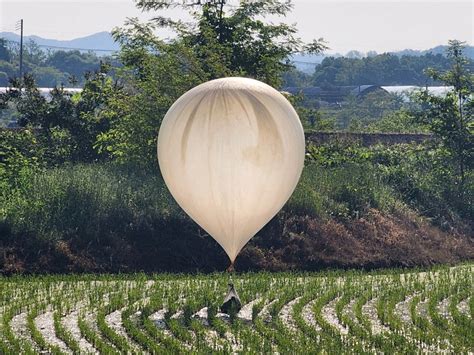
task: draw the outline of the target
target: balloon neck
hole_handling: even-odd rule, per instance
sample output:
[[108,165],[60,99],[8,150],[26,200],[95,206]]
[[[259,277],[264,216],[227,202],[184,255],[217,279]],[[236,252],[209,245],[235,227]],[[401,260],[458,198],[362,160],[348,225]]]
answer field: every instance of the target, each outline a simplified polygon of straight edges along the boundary
[[230,273],[230,272],[234,272],[234,263],[233,260],[229,266],[226,271]]

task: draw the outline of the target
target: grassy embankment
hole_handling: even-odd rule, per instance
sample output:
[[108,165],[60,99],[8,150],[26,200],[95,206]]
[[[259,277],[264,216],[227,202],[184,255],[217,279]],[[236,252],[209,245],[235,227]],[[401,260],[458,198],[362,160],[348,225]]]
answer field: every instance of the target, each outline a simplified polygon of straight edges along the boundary
[[[469,217],[472,213],[472,176],[466,186],[467,192],[462,203],[454,198],[449,177],[433,171],[430,153],[418,146],[403,145],[388,147],[323,146],[310,149],[307,163],[296,191],[280,213],[249,243],[236,262],[239,270],[286,270],[291,269],[314,270],[324,267],[365,267],[419,266],[437,263],[453,263],[474,258],[474,244]],[[208,271],[225,269],[228,261],[218,244],[184,214],[169,194],[156,166],[145,168],[102,163],[83,165],[65,165],[40,171],[24,170],[12,185],[1,192],[0,227],[0,269],[3,273],[30,272],[183,271]]]

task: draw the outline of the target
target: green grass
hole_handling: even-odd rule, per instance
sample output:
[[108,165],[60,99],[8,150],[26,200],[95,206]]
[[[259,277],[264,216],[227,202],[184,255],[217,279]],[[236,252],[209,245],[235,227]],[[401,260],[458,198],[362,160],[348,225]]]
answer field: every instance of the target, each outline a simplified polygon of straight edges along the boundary
[[400,203],[394,190],[377,170],[367,164],[358,165],[350,164],[329,168],[324,168],[316,164],[307,164],[297,187],[284,210],[294,213],[304,213],[325,218],[349,218],[363,215],[370,208],[375,208],[386,211],[396,208]]
[[[177,205],[168,191],[159,173],[158,166],[153,170],[138,171],[133,167],[98,164],[66,166],[49,170],[32,176],[30,181],[18,191],[4,198],[0,215],[0,221],[15,233],[33,233],[41,240],[58,240],[80,235],[82,239],[92,240],[120,234],[124,235],[139,228],[153,228],[153,222],[187,219],[187,217]],[[334,216],[344,218],[361,215],[369,208],[389,209],[395,205],[396,197],[392,189],[376,171],[367,165],[351,165],[327,169],[310,163],[304,170],[301,180],[284,210],[291,213],[303,213],[328,218]]]
[[142,222],[159,217],[179,214],[178,207],[168,192],[158,171],[138,171],[131,167],[109,165],[92,164],[88,165],[77,165],[51,169],[33,176],[20,192],[5,198],[2,210],[3,217],[14,231],[33,232],[41,239],[61,239],[76,234],[84,238],[93,238],[125,231],[128,224]]
[[[0,258],[0,272],[55,272],[134,271],[207,271],[222,270],[228,262],[221,248],[181,210],[168,191],[156,165],[147,168],[131,165],[118,165],[110,163],[68,165],[40,170],[25,170],[0,190],[0,251],[13,248],[10,258]],[[377,230],[370,235],[365,234],[377,228],[374,214],[390,221],[394,229],[400,225],[406,235],[431,234],[431,225],[439,229],[449,237],[453,234],[472,235],[472,204],[469,200],[474,175],[470,174],[466,184],[466,200],[454,195],[451,175],[444,169],[434,168],[432,152],[424,147],[411,145],[362,147],[355,145],[335,144],[308,148],[308,158],[300,180],[291,198],[275,218],[251,240],[247,262],[244,258],[242,269],[249,270],[263,267],[274,270],[285,270],[307,264],[313,270],[320,267],[304,253],[314,255],[320,250],[319,239],[343,235],[347,229],[355,235],[365,235],[377,245]],[[397,261],[365,260],[358,262],[362,266],[375,266],[418,265],[412,256],[408,262],[397,257]],[[325,254],[323,263],[339,267],[356,264],[350,256]],[[458,257],[457,251],[468,248],[446,248],[453,258],[440,260],[433,251],[429,259],[436,263],[463,260],[465,256]],[[282,256],[287,254],[286,246],[296,257],[289,261]],[[367,228],[358,224],[362,219],[371,226]],[[196,255],[214,255],[210,258],[196,258]],[[288,263],[307,257],[293,266]],[[295,234],[302,238],[301,243],[295,241]],[[250,262],[259,255],[258,262]],[[382,253],[390,253],[387,247]],[[382,260],[393,260],[384,256]]]
[[[0,232],[5,235],[24,234],[34,234],[39,240],[55,240],[68,239],[78,236],[85,241],[114,238],[120,235],[125,237],[138,231],[151,234],[158,223],[177,223],[173,228],[192,223],[170,195],[159,172],[158,164],[147,168],[131,165],[117,165],[110,163],[68,165],[39,171],[25,171],[17,176],[10,188],[2,188],[0,194]],[[465,188],[467,197],[462,201],[455,196],[453,174],[446,167],[434,162],[446,160],[442,153],[415,145],[361,147],[357,145],[340,143],[308,147],[308,159],[300,181],[291,198],[283,209],[285,213],[313,216],[326,219],[334,218],[344,220],[362,216],[371,208],[387,212],[409,208],[445,227],[464,224],[463,219],[472,215],[472,201],[473,175],[469,173]]]

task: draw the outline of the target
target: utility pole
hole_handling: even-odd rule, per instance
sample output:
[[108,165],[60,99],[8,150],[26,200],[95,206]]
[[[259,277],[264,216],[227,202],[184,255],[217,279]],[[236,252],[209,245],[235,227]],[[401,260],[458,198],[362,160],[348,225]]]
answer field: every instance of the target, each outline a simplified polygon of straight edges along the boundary
[[20,75],[20,79],[22,82],[23,78],[23,19],[21,19],[20,22],[21,35],[20,36],[20,69],[19,67]]

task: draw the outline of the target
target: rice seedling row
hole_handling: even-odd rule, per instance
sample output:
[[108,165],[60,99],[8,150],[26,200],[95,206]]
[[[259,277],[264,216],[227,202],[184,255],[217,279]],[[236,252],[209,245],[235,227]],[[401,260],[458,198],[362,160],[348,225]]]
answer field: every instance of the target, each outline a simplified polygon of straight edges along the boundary
[[[474,348],[473,298],[472,294],[474,264],[466,264],[455,267],[440,267],[429,270],[383,270],[375,272],[347,271],[329,271],[317,273],[270,273],[187,275],[83,275],[0,278],[0,354],[36,354],[45,352],[55,354],[103,353],[109,354],[178,353],[334,353],[402,353],[413,354],[421,352],[462,354],[472,352]],[[225,315],[219,311],[229,280],[233,282],[241,297],[243,309]]]

